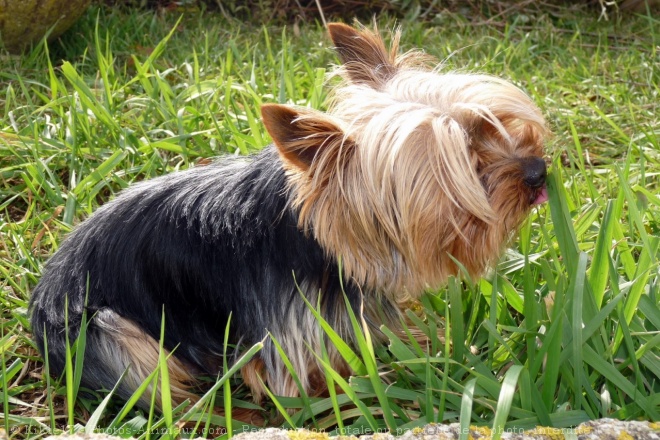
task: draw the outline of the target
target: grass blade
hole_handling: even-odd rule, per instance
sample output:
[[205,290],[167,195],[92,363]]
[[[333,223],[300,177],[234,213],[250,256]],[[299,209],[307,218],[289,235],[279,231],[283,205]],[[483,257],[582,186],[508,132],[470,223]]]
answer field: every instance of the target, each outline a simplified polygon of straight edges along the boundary
[[499,440],[505,431],[505,424],[510,413],[517,384],[518,378],[523,369],[523,367],[519,365],[513,365],[506,373],[503,380],[492,425],[492,440]]
[[589,283],[592,288],[594,299],[598,308],[600,308],[602,304],[606,286],[609,278],[609,253],[612,246],[612,238],[614,222],[613,209],[613,201],[608,201],[600,226],[600,230],[596,242],[589,273]]
[[469,436],[469,429],[471,422],[471,416],[473,404],[474,394],[477,378],[470,380],[466,383],[462,397],[459,420],[460,426],[460,431],[459,440],[468,440]]
[[574,273],[574,277],[572,281],[572,288],[569,295],[571,299],[571,321],[573,354],[572,358],[573,370],[573,384],[574,398],[573,405],[576,410],[580,410],[582,395],[584,385],[582,382],[583,372],[582,355],[582,347],[583,341],[582,337],[583,321],[583,297],[585,289],[585,284],[587,257],[585,253],[580,253],[578,259],[578,265]]

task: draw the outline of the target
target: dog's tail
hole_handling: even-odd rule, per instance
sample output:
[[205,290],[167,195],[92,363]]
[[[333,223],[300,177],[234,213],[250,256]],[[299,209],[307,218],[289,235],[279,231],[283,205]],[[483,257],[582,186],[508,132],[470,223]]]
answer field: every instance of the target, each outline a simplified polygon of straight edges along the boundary
[[[158,368],[159,352],[159,343],[132,322],[109,309],[101,309],[93,315],[85,332],[84,362],[81,386],[95,390],[103,388],[111,391],[119,381],[116,394],[120,399],[128,400],[153,372]],[[69,331],[69,343],[73,344],[80,332],[80,322],[74,318],[70,320],[68,330],[61,324],[53,323],[42,308],[33,308],[32,313],[33,332],[41,353],[48,357],[50,373],[58,375],[64,371],[66,363],[66,331]],[[199,398],[188,390],[195,384],[194,373],[196,369],[166,352],[171,394],[174,405],[189,399],[194,402]],[[138,402],[139,406],[146,408],[150,407],[153,388],[151,384]],[[157,387],[156,406],[161,409],[161,392]],[[46,334],[47,354],[44,349],[44,334]]]

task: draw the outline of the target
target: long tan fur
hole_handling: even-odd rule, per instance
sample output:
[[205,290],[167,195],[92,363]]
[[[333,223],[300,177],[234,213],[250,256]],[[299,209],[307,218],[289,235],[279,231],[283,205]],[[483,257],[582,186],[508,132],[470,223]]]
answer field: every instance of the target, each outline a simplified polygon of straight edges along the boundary
[[[294,203],[300,208],[300,225],[310,231],[328,252],[342,260],[345,271],[359,283],[381,291],[400,301],[417,296],[430,286],[436,287],[458,271],[454,257],[474,276],[478,276],[491,264],[530,209],[530,192],[521,183],[520,158],[543,156],[543,142],[547,132],[543,116],[528,96],[514,85],[497,77],[476,74],[440,73],[428,67],[430,57],[419,52],[396,55],[400,33],[396,32],[389,52],[378,34],[364,28],[357,29],[341,24],[330,24],[329,31],[343,64],[332,74],[343,78],[331,95],[331,105],[327,115],[305,109],[298,112],[278,106],[265,107],[264,120],[289,167],[290,181],[296,195]],[[270,128],[273,115],[286,111],[290,130],[285,137]]]

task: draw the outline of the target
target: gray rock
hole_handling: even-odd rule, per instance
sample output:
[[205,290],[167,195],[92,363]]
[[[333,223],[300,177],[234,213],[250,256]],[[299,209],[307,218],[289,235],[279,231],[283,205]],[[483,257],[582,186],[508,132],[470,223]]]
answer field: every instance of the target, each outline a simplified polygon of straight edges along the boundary
[[[505,440],[557,440],[561,439],[574,440],[660,440],[660,423],[644,421],[622,421],[611,419],[601,419],[583,423],[575,428],[566,428],[562,429],[541,427],[520,432],[509,431],[502,433],[501,438]],[[349,431],[346,435],[331,437],[326,433],[303,430],[287,430],[275,428],[269,428],[239,433],[234,436],[234,440],[415,440],[455,440],[459,438],[460,432],[460,425],[456,423],[447,425],[432,424],[404,432],[397,436],[387,433],[355,435]],[[63,434],[65,435],[47,437],[46,440],[115,440],[119,438],[104,434]],[[492,432],[489,428],[471,426],[468,438],[472,440],[491,439]]]
[[[582,423],[578,427],[560,429],[556,428],[538,427],[534,429],[520,432],[510,431],[503,432],[501,438],[507,440],[548,440],[563,439],[598,440],[660,440],[660,423],[650,423],[646,421],[622,421],[611,419],[602,419]],[[460,437],[460,425],[455,423],[450,425],[431,424],[424,427],[402,432],[398,437],[388,433],[379,433],[359,436],[360,440],[454,440]],[[324,433],[301,430],[284,430],[272,428],[238,434],[234,439],[239,440],[342,440],[357,439],[358,437],[349,431],[346,436],[331,437]],[[489,428],[470,426],[469,438],[475,440],[491,438],[492,432]]]

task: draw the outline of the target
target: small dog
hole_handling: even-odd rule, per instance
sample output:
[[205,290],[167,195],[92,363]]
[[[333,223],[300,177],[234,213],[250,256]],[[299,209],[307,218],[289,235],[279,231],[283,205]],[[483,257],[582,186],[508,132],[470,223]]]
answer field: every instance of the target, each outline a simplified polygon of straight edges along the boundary
[[[418,51],[397,55],[400,32],[394,33],[389,51],[376,30],[333,23],[327,27],[342,64],[334,71],[342,80],[333,92],[328,113],[281,105],[263,105],[262,118],[274,144],[250,158],[235,157],[133,185],[75,229],[48,262],[31,298],[32,330],[42,353],[46,336],[52,373],[61,373],[65,365],[65,303],[70,341],[78,336],[85,307],[88,320],[82,386],[111,389],[127,369],[117,393],[127,399],[157,366],[162,313],[164,309],[164,347],[174,353],[168,360],[173,397],[178,401],[191,397],[197,374],[215,375],[221,369],[226,325],[231,313],[229,341],[239,347],[254,344],[269,334],[283,346],[306,393],[313,395],[325,391],[324,370],[316,358],[324,337],[300,292],[348,342],[354,340],[343,294],[355,311],[360,309],[375,335],[380,325],[398,326],[403,304],[460,272],[458,262],[470,275],[477,276],[493,263],[532,207],[547,200],[543,146],[548,131],[540,111],[523,91],[502,79],[481,74],[441,73],[429,67],[429,58]],[[300,393],[272,341],[267,338],[263,349],[241,371],[256,401],[264,396],[263,382],[277,395],[294,396]],[[334,348],[328,347],[332,368],[347,376],[351,369]]]

